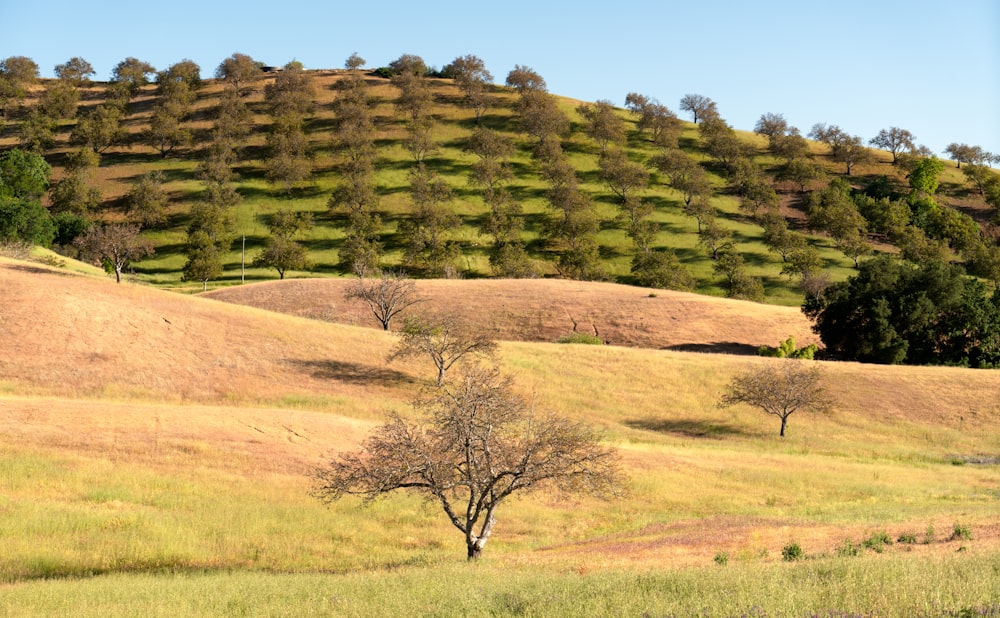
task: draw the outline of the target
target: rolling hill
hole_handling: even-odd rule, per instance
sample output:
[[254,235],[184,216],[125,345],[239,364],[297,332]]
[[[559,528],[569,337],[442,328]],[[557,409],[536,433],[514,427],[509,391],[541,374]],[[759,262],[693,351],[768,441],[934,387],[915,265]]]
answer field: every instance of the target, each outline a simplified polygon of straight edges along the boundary
[[[404,495],[364,508],[351,500],[326,509],[309,495],[311,470],[334,452],[354,448],[389,409],[411,415],[408,402],[430,382],[433,372],[422,362],[384,363],[395,336],[377,329],[340,298],[341,281],[299,280],[258,284],[194,297],[17,260],[0,259],[0,412],[0,462],[5,485],[0,511],[0,586],[52,601],[53,581],[67,577],[76,602],[95,574],[120,591],[139,592],[116,577],[151,577],[150,586],[177,582],[177,573],[207,574],[226,591],[244,587],[245,577],[286,577],[287,595],[304,577],[397,572],[428,578],[462,560],[459,539],[432,505]],[[782,570],[781,547],[795,539],[819,565],[838,565],[837,547],[883,529],[895,536],[932,529],[931,542],[897,546],[856,564],[872,569],[935,565],[962,550],[969,564],[989,564],[1000,547],[1000,518],[996,515],[998,388],[993,372],[952,368],[892,367],[820,362],[835,407],[827,414],[796,413],[787,438],[779,440],[773,420],[749,408],[717,409],[715,402],[731,375],[751,365],[794,361],[683,351],[753,345],[806,330],[794,309],[686,295],[580,282],[420,281],[420,291],[436,301],[457,303],[503,336],[498,361],[537,405],[597,426],[620,453],[631,484],[629,498],[610,504],[594,499],[538,495],[506,505],[482,567],[499,570],[489,589],[501,594],[509,577],[544,571],[564,583],[585,573],[695,573],[723,553],[752,578]],[[548,343],[570,325],[561,312],[568,308],[622,345],[586,346]],[[898,591],[919,600],[954,588],[947,576],[930,583],[895,575]],[[108,608],[105,593],[84,593],[97,614]],[[950,540],[951,526],[970,526],[974,541]]]
[[[334,141],[336,120],[333,108],[345,70],[307,71],[315,94],[305,126],[312,172],[310,179],[288,192],[267,180],[264,168],[266,137],[271,123],[263,90],[275,80],[275,73],[263,74],[245,96],[251,113],[250,134],[234,167],[241,203],[235,207],[236,235],[245,240],[247,262],[259,253],[268,235],[267,224],[274,213],[286,210],[311,214],[317,225],[300,238],[313,265],[308,272],[291,272],[291,276],[336,276],[344,274],[338,263],[345,232],[344,214],[329,210],[328,201],[341,176]],[[194,289],[196,284],[181,279],[191,207],[205,197],[196,168],[208,150],[208,136],[225,86],[221,80],[206,79],[184,124],[196,137],[192,146],[177,148],[165,157],[142,140],[158,99],[154,84],[140,88],[123,123],[130,137],[127,146],[112,146],[103,153],[92,182],[102,193],[102,202],[90,216],[107,221],[122,220],[126,210],[125,194],[145,172],[164,173],[168,221],[144,233],[157,244],[157,254],[134,265],[139,280],[170,288]],[[466,150],[467,140],[476,126],[472,111],[463,106],[460,92],[451,79],[431,79],[434,150],[426,158],[427,166],[439,173],[457,197],[449,204],[461,221],[449,237],[461,247],[460,271],[470,279],[490,276],[488,251],[492,241],[479,230],[487,211],[481,192],[468,182],[476,157]],[[400,229],[412,216],[407,175],[414,163],[406,148],[406,124],[396,107],[398,92],[389,80],[370,72],[365,78],[371,91],[377,153],[375,180],[382,224],[378,234],[386,249],[384,266],[398,267],[404,254]],[[782,273],[783,259],[765,247],[762,228],[739,208],[739,200],[718,163],[706,151],[696,124],[683,123],[678,145],[707,171],[712,188],[711,204],[745,262],[746,272],[762,281],[769,303],[797,305],[802,298],[794,278]],[[493,103],[481,121],[514,143],[510,190],[523,211],[524,229],[522,238],[541,276],[556,277],[555,254],[544,240],[546,220],[553,214],[544,196],[546,184],[531,153],[535,144],[522,132],[513,91],[499,86],[491,88]],[[594,202],[602,266],[612,282],[631,283],[630,266],[633,248],[620,220],[615,196],[598,175],[599,146],[586,134],[577,101],[557,97],[558,106],[570,121],[571,130],[562,143],[584,194]],[[642,198],[652,205],[650,220],[659,227],[651,247],[673,251],[695,280],[695,291],[721,297],[726,288],[705,248],[699,245],[698,223],[683,211],[683,194],[671,187],[665,174],[652,172]],[[826,235],[806,229],[798,189],[777,177],[781,162],[766,151],[763,137],[741,130],[740,139],[754,149],[753,159],[779,193],[780,211],[794,229],[808,234],[809,243],[818,250],[823,268],[834,281],[850,275],[852,264]],[[80,117],[58,123],[53,146],[43,154],[54,166],[54,181],[65,178],[71,131],[83,117],[104,101],[106,84],[95,82],[81,89]],[[942,174],[938,199],[953,209],[971,215],[991,235],[990,208],[966,186],[960,171],[949,166]],[[859,190],[883,178],[894,191],[908,192],[904,170],[889,163],[888,153],[877,152],[873,162],[858,166],[847,180]],[[253,281],[272,279],[276,272],[261,268],[242,269],[244,242],[235,242],[224,256],[224,271],[211,285],[228,286],[246,277]],[[616,112],[627,130],[626,151],[630,160],[647,165],[660,151],[647,135],[637,131],[638,117],[621,108]],[[843,176],[842,166],[831,159],[825,145],[810,143],[810,155],[830,177]],[[13,129],[0,138],[0,149],[17,146],[19,117],[14,119]],[[25,102],[26,110],[37,105],[47,81],[43,79]],[[880,251],[896,251],[881,235],[869,238]],[[817,179],[806,188],[821,188],[826,181]]]

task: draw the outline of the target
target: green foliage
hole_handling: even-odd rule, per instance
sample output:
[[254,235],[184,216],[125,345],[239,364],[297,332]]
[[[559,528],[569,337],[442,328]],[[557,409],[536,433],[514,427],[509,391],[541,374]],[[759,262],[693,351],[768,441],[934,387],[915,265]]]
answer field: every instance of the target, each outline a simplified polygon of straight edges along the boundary
[[878,553],[882,553],[886,547],[891,546],[893,542],[891,537],[885,530],[874,532],[867,538],[862,543],[864,547]]
[[48,187],[51,174],[51,168],[45,160],[38,154],[17,149],[13,149],[0,153],[0,197],[8,197],[18,199],[39,200],[44,194]]
[[758,355],[768,357],[801,359],[808,360],[813,360],[818,347],[816,344],[810,344],[801,348],[795,348],[795,338],[791,336],[776,347],[763,346],[758,349]]
[[604,345],[604,341],[597,335],[591,335],[587,333],[574,331],[557,339],[557,343],[568,344],[603,345]]
[[[431,98],[413,92],[424,119],[434,118],[433,144],[439,151],[428,163],[458,192],[476,172],[462,149],[474,129],[487,125],[511,145],[505,190],[512,199],[493,201],[485,187],[456,201],[457,224],[452,237],[468,258],[456,262],[481,276],[561,276],[718,293],[719,281],[710,274],[715,261],[690,249],[694,225],[712,228],[703,245],[715,255],[730,241],[747,260],[747,277],[727,289],[733,297],[761,300],[765,288],[770,299],[793,303],[800,295],[798,277],[777,277],[791,250],[780,248],[781,257],[760,255],[761,230],[736,213],[737,205],[759,215],[771,206],[776,182],[794,182],[802,192],[814,185],[829,159],[811,155],[795,129],[780,122],[767,131],[769,158],[748,148],[746,136],[729,128],[707,96],[686,97],[704,130],[679,121],[670,109],[634,92],[627,102],[631,115],[603,101],[582,107],[548,94],[542,77],[520,66],[508,78],[513,91],[492,86],[482,61],[471,55],[457,59],[442,71],[456,81],[425,80]],[[211,132],[196,128],[180,103],[188,102],[200,77],[198,66],[184,60],[157,74],[149,64],[129,57],[117,67],[108,97],[73,115],[73,80],[84,79],[90,70],[81,58],[62,66],[67,78],[56,83],[33,119],[21,113],[15,133],[29,147],[47,155],[65,151],[67,129],[77,143],[107,154],[104,166],[122,164],[123,126],[174,159],[121,174],[101,175],[101,184],[71,181],[59,188],[56,208],[113,220],[128,178],[138,178],[155,166],[168,177],[171,220],[143,222],[135,211],[131,220],[160,228],[166,236],[181,236],[197,194],[193,156],[204,148],[181,149],[189,134],[212,139],[212,150],[226,150],[226,166],[241,173],[228,179],[248,200],[238,214],[245,222],[278,209],[277,197],[260,192],[264,176],[290,192],[298,189],[302,210],[318,211],[304,202],[329,197],[348,176],[343,160],[345,130],[368,136],[364,146],[380,163],[364,181],[350,183],[357,194],[368,195],[357,226],[341,200],[332,216],[319,221],[311,237],[310,258],[326,273],[339,261],[342,271],[402,266],[404,250],[398,233],[408,214],[403,168],[406,135],[399,120],[411,107],[392,108],[401,97],[397,89],[360,71],[332,78],[292,69],[269,74],[257,89],[283,80],[249,116],[241,95],[260,74],[260,62],[236,53],[215,74],[226,81],[225,96],[216,87],[200,93],[198,122],[218,116],[220,121]],[[575,186],[558,197],[542,159],[529,156],[534,144],[556,133],[566,151],[560,161],[575,174]],[[328,105],[332,91],[340,99],[353,77],[375,91],[362,106],[368,109],[369,131],[346,127],[337,101]],[[794,263],[842,279],[849,264],[829,243],[797,232],[793,243],[808,240],[819,259]],[[924,220],[929,239],[947,239],[953,250],[968,246],[968,221],[948,216]],[[180,276],[182,243],[170,242],[144,276],[173,285]],[[868,230],[896,239],[898,208],[875,221],[886,210],[879,205],[864,213]],[[123,106],[156,73],[157,94],[138,117]],[[853,259],[868,251],[859,234],[846,235],[835,246]],[[294,93],[322,80],[332,88],[317,91],[322,106]],[[393,64],[397,70],[414,63],[412,76],[424,77],[427,67],[406,56]],[[901,191],[887,179],[876,195],[888,198]],[[720,179],[720,167],[706,162],[706,153],[734,174]],[[683,269],[662,263],[669,258],[655,253],[675,254]],[[476,122],[485,104],[493,110],[483,124]],[[229,265],[240,258],[230,249],[221,256]],[[949,178],[944,190],[954,194],[954,178]],[[253,148],[239,148],[253,134]],[[388,78],[398,71],[386,69],[377,73]],[[262,121],[262,111],[281,114]],[[610,154],[601,161],[600,150],[606,145]],[[415,265],[413,274],[433,273]],[[627,139],[617,152],[623,128]],[[67,117],[61,129],[54,117]],[[476,238],[481,229],[491,238]]]
[[954,522],[952,533],[949,540],[972,540],[973,537],[971,529],[968,525],[962,524],[958,522]]
[[782,549],[782,559],[788,562],[797,561],[803,559],[805,556],[801,546],[796,542],[792,542],[785,545]]
[[37,201],[28,199],[18,199],[7,197],[0,197],[0,243],[10,243],[25,242],[49,247],[55,237],[55,228],[47,210]]
[[862,546],[853,542],[850,538],[845,538],[843,542],[837,547],[835,552],[838,557],[854,557],[859,555],[862,550]]
[[803,308],[804,312],[816,321],[816,329],[828,352],[848,360],[889,364],[950,364],[989,368],[1000,362],[1000,295],[987,295],[984,284],[964,275],[958,267],[940,262],[928,262],[919,266],[880,256],[862,264],[858,275],[828,288],[822,296],[810,296]]
[[677,290],[691,290],[695,284],[694,279],[671,250],[640,252],[632,259],[632,270],[637,286]]
[[910,171],[908,175],[909,184],[912,189],[919,194],[930,195],[934,195],[937,191],[939,184],[939,177],[944,169],[944,163],[936,158],[919,158],[910,165]]
[[89,228],[91,224],[87,218],[78,215],[71,212],[62,212],[53,216],[52,220],[55,227],[55,232],[53,242],[56,246],[67,247],[78,237],[85,233]]
[[714,557],[713,559],[716,565],[724,566],[728,564],[729,556],[728,552],[720,551]]
[[904,532],[897,537],[896,542],[903,544],[912,545],[917,543],[917,537],[915,533],[909,532]]

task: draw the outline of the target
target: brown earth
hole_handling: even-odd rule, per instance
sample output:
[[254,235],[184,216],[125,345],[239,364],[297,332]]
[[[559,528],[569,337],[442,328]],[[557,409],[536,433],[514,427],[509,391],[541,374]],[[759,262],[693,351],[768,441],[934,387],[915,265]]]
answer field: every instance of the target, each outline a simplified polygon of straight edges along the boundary
[[[820,342],[811,329],[811,323],[798,308],[767,305],[680,292],[648,289],[610,283],[541,279],[513,280],[488,279],[484,280],[415,280],[418,293],[428,300],[412,308],[412,312],[457,312],[465,319],[486,329],[501,341],[553,342],[574,331],[597,335],[610,345],[657,349],[755,354],[761,345],[775,346],[792,335],[799,346]],[[281,313],[351,325],[380,327],[362,301],[346,301],[343,294],[351,279],[294,279],[233,287],[209,292],[204,297]]]

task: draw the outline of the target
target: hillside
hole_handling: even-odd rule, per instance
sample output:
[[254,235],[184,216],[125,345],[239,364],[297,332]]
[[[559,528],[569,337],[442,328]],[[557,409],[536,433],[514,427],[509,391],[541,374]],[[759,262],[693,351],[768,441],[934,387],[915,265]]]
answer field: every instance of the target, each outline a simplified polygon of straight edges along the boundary
[[[275,270],[242,266],[259,254],[269,234],[267,225],[277,211],[311,213],[316,225],[300,237],[312,265],[308,271],[290,271],[289,276],[338,276],[346,273],[338,261],[345,238],[345,214],[328,209],[329,198],[342,178],[336,149],[334,103],[347,71],[324,70],[305,73],[315,92],[305,126],[311,176],[288,190],[265,178],[266,138],[272,122],[263,93],[276,80],[275,73],[263,74],[244,95],[251,114],[250,135],[240,149],[234,184],[243,201],[234,207],[235,235],[246,242],[234,242],[223,255],[223,273],[209,282],[213,287],[276,278]],[[159,99],[154,84],[139,89],[122,124],[130,136],[128,145],[107,147],[92,180],[103,198],[89,217],[116,222],[127,215],[126,193],[143,173],[162,171],[168,203],[166,223],[144,232],[157,246],[156,255],[133,266],[137,279],[168,288],[197,289],[198,283],[182,281],[190,211],[205,195],[196,168],[209,150],[209,134],[226,85],[221,80],[205,79],[185,125],[196,137],[192,145],[179,147],[164,156],[142,140]],[[462,252],[454,267],[466,278],[490,277],[489,252],[493,241],[480,231],[488,210],[481,191],[468,181],[476,158],[466,147],[476,123],[453,79],[430,79],[433,148],[426,156],[426,165],[440,175],[456,196],[448,205],[461,221],[448,235]],[[653,209],[648,219],[658,227],[651,248],[672,251],[694,279],[694,292],[717,296],[727,294],[726,285],[707,249],[699,244],[699,224],[683,211],[684,195],[670,184],[668,176],[647,166],[661,150],[638,127],[638,116],[619,108],[615,111],[626,131],[626,157],[649,168],[649,185],[640,195]],[[415,165],[406,148],[406,119],[396,108],[400,92],[389,80],[371,73],[364,78],[371,92],[376,151],[375,180],[381,224],[377,235],[385,250],[383,265],[398,268],[405,252],[401,232],[413,214],[407,174]],[[683,121],[677,145],[706,171],[711,187],[711,205],[735,250],[743,257],[747,274],[760,280],[769,303],[796,305],[802,299],[795,277],[782,273],[783,259],[765,246],[761,225],[739,207],[740,201],[724,168],[706,149],[698,125]],[[535,141],[522,131],[515,93],[507,87],[490,87],[491,104],[481,122],[515,144],[510,162],[515,174],[508,187],[522,211],[524,228],[520,235],[535,268],[543,277],[556,277],[559,252],[545,238],[547,222],[554,214],[545,197],[546,182],[531,155]],[[571,124],[561,144],[583,192],[592,203],[599,228],[595,236],[605,277],[620,283],[634,283],[630,269],[634,248],[619,217],[616,196],[599,175],[600,147],[587,134],[577,101],[557,97],[558,105]],[[807,229],[799,190],[779,177],[781,162],[768,152],[763,137],[739,130],[739,140],[753,148],[753,161],[777,192],[779,213],[817,249],[823,271],[834,281],[850,275],[853,264],[825,233]],[[843,177],[858,191],[883,177],[894,192],[907,192],[905,170],[890,164],[888,153],[877,152],[873,162],[856,166],[848,178],[825,145],[809,142],[809,157],[825,171],[827,177],[807,183],[807,189],[821,189],[831,177]],[[949,165],[942,173],[938,199],[948,208],[969,215],[992,237],[991,209],[967,184],[959,170]],[[95,82],[84,88],[77,118],[58,122],[52,146],[43,153],[54,168],[53,181],[65,179],[67,156],[77,148],[70,143],[71,132],[83,118],[105,100],[105,84]],[[17,146],[23,114],[0,139],[0,149]],[[25,102],[25,111],[37,105],[50,80],[42,80]],[[897,251],[882,234],[868,235],[877,251]]]
[[[193,297],[26,262],[0,258],[0,329],[0,469],[5,470],[0,525],[0,586],[13,614],[43,603],[87,604],[89,615],[107,614],[109,602],[198,576],[220,590],[165,593],[130,601],[132,609],[153,602],[181,613],[228,613],[230,592],[256,607],[313,607],[314,598],[291,600],[308,578],[325,578],[321,586],[341,586],[343,578],[403,575],[409,603],[421,604],[421,586],[462,562],[459,539],[432,504],[401,495],[364,508],[351,499],[326,509],[310,496],[310,472],[331,453],[354,448],[389,409],[409,415],[409,401],[433,376],[421,362],[384,364],[394,336],[366,325],[338,324],[215,300],[222,292]],[[743,603],[787,608],[796,594],[811,594],[810,607],[831,597],[825,584],[776,593],[760,589],[739,600],[722,601],[734,578],[787,578],[787,569],[861,569],[863,582],[880,572],[910,604],[949,598],[982,606],[990,576],[975,570],[976,588],[940,573],[991,563],[1000,545],[996,500],[1000,392],[993,371],[821,363],[834,404],[829,414],[797,413],[787,438],[777,439],[774,420],[748,408],[718,409],[714,403],[730,376],[749,365],[790,361],[722,354],[505,341],[499,362],[537,406],[598,426],[622,457],[631,493],[614,503],[544,494],[505,505],[481,568],[492,575],[474,586],[504,599],[519,576],[565,588],[583,577],[637,577],[652,572],[680,579],[695,574],[728,615]],[[654,297],[630,287],[543,280],[512,288],[502,281],[420,282],[421,291],[433,298],[479,298],[467,311],[489,315],[498,332],[548,339],[547,323],[561,324],[557,313],[538,314],[540,296],[592,318],[612,305],[623,309],[606,328],[627,340],[655,339],[657,347],[736,340],[747,346],[775,323],[793,324],[791,309],[671,294]],[[305,280],[242,286],[240,301],[363,323],[338,297],[338,282]],[[930,539],[913,545],[899,544],[869,558],[836,557],[845,539],[861,540],[880,530]],[[811,557],[797,567],[781,563],[781,548],[792,539]],[[248,577],[265,578],[252,588],[283,582],[267,599],[245,596]],[[637,317],[626,311],[634,301],[672,306]],[[972,541],[948,537],[957,523],[972,529]],[[723,554],[734,564],[711,573],[703,568]],[[888,606],[851,596],[846,607]],[[379,607],[396,604],[381,591],[370,602]],[[700,599],[683,596],[674,602],[701,606]],[[95,581],[116,591],[89,592]],[[540,323],[526,331],[523,315]],[[216,610],[186,606],[195,599]]]
[[[680,292],[656,290],[606,283],[550,280],[490,280],[416,280],[416,290],[427,301],[414,307],[412,312],[457,313],[461,318],[484,329],[500,341],[554,342],[576,329],[584,334],[596,334],[608,344],[642,348],[755,354],[761,345],[775,346],[792,335],[800,347],[820,340],[811,332],[809,320],[797,308],[771,306]],[[297,279],[231,287],[207,293],[204,297],[303,317],[368,327],[377,326],[363,302],[344,300],[344,291],[352,281],[343,279]]]

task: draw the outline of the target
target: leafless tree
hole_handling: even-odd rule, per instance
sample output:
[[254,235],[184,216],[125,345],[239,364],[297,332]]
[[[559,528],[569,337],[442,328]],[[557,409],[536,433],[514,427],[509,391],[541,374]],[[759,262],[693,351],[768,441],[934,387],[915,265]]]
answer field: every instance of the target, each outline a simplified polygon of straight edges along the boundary
[[437,369],[437,385],[442,386],[448,370],[461,360],[471,357],[491,356],[496,349],[496,343],[480,329],[464,324],[449,314],[431,317],[411,316],[405,318],[400,340],[390,353],[386,361],[417,356],[429,356]]
[[102,226],[93,226],[82,236],[78,238],[76,242],[83,256],[95,259],[113,269],[117,282],[121,282],[122,273],[132,261],[144,257],[153,253],[153,245],[149,240],[140,236],[140,226],[133,224],[113,224]]
[[496,525],[496,510],[512,494],[552,489],[589,494],[607,498],[623,494],[624,480],[616,454],[600,444],[598,434],[583,424],[548,414],[535,414],[524,399],[514,392],[509,378],[502,377],[496,368],[476,367],[466,372],[454,385],[437,389],[414,402],[415,409],[428,417],[425,423],[412,423],[396,415],[372,432],[359,452],[343,454],[316,471],[314,495],[328,504],[346,495],[360,495],[367,503],[398,489],[414,490],[442,507],[450,522],[464,534],[469,561],[479,558]]
[[392,319],[410,307],[424,301],[418,294],[413,281],[394,273],[377,273],[376,277],[368,278],[362,276],[356,281],[349,285],[345,293],[345,298],[349,300],[361,300],[367,304],[375,317],[385,331],[389,330]]
[[718,402],[719,407],[726,407],[742,403],[755,407],[768,414],[776,416],[781,420],[780,436],[785,436],[788,416],[800,409],[809,408],[819,412],[829,408],[830,403],[822,386],[822,375],[818,366],[810,364],[806,361],[786,360],[781,362],[764,365],[750,369],[734,377]]

